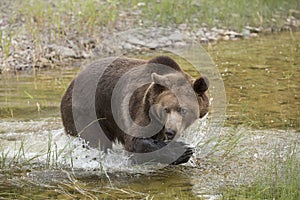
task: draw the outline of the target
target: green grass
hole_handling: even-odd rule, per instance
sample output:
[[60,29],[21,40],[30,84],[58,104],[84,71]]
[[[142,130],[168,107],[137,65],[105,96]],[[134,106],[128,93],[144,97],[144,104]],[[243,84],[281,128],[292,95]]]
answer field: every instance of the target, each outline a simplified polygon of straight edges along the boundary
[[299,1],[295,0],[286,1],[282,0],[268,0],[255,1],[241,0],[237,1],[225,0],[218,0],[210,1],[200,0],[196,1],[192,0],[177,0],[173,1],[165,0],[156,1],[144,0],[126,0],[122,1],[112,0],[107,1],[95,0],[73,0],[69,1],[65,0],[58,0],[46,1],[38,0],[34,1],[26,0],[15,0],[11,17],[11,23],[17,23],[22,20],[21,30],[31,34],[37,43],[42,42],[46,32],[50,40],[64,40],[68,34],[76,34],[86,36],[97,36],[104,30],[103,27],[109,29],[115,26],[117,22],[121,24],[126,20],[131,22],[130,29],[141,24],[145,26],[171,26],[184,23],[191,27],[199,27],[204,23],[211,27],[225,27],[240,30],[247,25],[256,26],[273,27],[278,28],[282,27],[287,16],[297,14],[300,9],[300,5]]
[[[284,21],[281,20],[289,14],[290,9],[299,9],[300,4],[299,1],[292,0],[292,1],[275,0],[265,1],[267,0],[257,1],[240,0],[240,1],[225,0],[203,1],[205,0],[194,1],[190,0],[186,1],[180,0],[175,1],[161,0],[160,3],[152,3],[154,1],[146,0],[146,5],[142,7],[143,13],[143,19],[150,17],[154,21],[165,25],[171,22],[178,24],[182,23],[193,24],[200,24],[205,23],[211,26],[225,26],[230,28],[239,29],[246,25],[259,26],[272,26],[277,25],[282,26]],[[136,4],[141,1],[132,1]]]
[[209,27],[215,27],[240,31],[246,26],[262,27],[280,30],[283,26],[288,16],[294,16],[300,19],[300,2],[297,0],[254,0],[250,1],[246,0],[216,0],[212,1],[200,0],[177,0],[173,1],[165,0],[156,1],[144,0],[126,0],[122,1],[112,0],[53,0],[49,1],[39,0],[17,0],[11,1],[5,0],[0,3],[1,8],[6,6],[5,3],[9,5],[4,13],[0,13],[0,18],[7,19],[9,25],[0,30],[0,51],[5,59],[10,55],[14,39],[21,35],[26,37],[26,39],[32,43],[36,59],[45,54],[45,44],[62,44],[65,46],[68,41],[83,38],[93,39],[99,44],[102,35],[121,30],[139,27],[150,27],[154,26],[165,27],[173,27],[182,24],[186,24],[188,28],[196,31],[205,24]]
[[[58,160],[63,157],[67,163],[66,156],[70,155],[71,159],[73,159],[71,150],[67,151],[67,149],[71,143],[67,143],[62,149],[58,150],[57,145],[53,140],[52,135],[49,133],[47,143],[47,150],[40,152],[35,155],[31,156],[26,155],[25,144],[23,140],[15,144],[15,146],[10,149],[4,149],[0,148],[0,175],[2,170],[3,171],[8,173],[12,172],[16,169],[30,170],[38,166],[40,168],[43,166],[44,169],[54,169],[59,166]],[[46,156],[44,164],[40,165],[39,159],[41,159]]]
[[12,44],[12,39],[14,35],[15,34],[11,31],[9,31],[9,32],[5,34],[3,30],[0,30],[0,50],[1,48],[4,54],[6,59],[9,55],[9,51]]
[[256,175],[257,176],[253,184],[247,187],[239,188],[227,188],[223,191],[223,195],[224,199],[265,199],[288,200],[296,200],[300,199],[300,163],[299,156],[296,154],[299,153],[299,144],[295,143],[288,147],[288,151],[282,154],[282,149],[276,148],[275,149],[273,158],[270,161],[266,166],[263,172]]
[[[76,33],[80,35],[91,35],[100,31],[98,27],[105,26],[109,26],[115,22],[117,14],[117,6],[116,1],[107,1],[101,2],[96,0],[78,1],[74,0],[68,1],[64,0],[62,1],[54,0],[50,2],[38,0],[33,3],[29,0],[22,1],[17,1],[20,6],[16,6],[19,12],[15,16],[16,21],[21,17],[25,23],[25,31],[29,31],[36,39],[40,33],[48,33],[49,40],[56,40],[58,39],[63,40],[68,33]],[[45,35],[41,36],[45,38]]]

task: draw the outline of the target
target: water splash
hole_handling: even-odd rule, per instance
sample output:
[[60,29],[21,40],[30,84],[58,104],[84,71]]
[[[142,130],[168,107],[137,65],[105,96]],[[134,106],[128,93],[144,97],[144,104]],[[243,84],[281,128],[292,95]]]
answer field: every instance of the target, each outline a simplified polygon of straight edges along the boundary
[[[20,164],[41,165],[49,167],[57,167],[87,170],[88,171],[97,171],[102,170],[106,172],[114,172],[118,171],[130,173],[147,173],[165,166],[160,164],[154,165],[132,165],[129,157],[121,144],[116,144],[113,146],[113,150],[109,150],[105,155],[100,149],[90,148],[86,142],[79,138],[66,135],[59,121],[55,120],[38,121],[18,122],[0,122],[0,128],[3,134],[0,134],[0,154],[2,151],[2,160],[4,160],[3,155],[5,155],[5,163],[1,165],[8,165],[9,163]],[[199,142],[205,135],[202,130],[206,124],[205,120],[201,119],[190,128],[180,139],[181,140],[197,148]],[[193,159],[186,165],[193,165],[194,162]],[[57,128],[52,130],[53,127]]]

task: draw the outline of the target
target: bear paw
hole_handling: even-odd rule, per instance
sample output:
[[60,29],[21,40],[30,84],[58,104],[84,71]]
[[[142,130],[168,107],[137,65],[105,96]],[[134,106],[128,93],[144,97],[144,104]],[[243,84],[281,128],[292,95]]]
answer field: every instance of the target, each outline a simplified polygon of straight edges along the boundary
[[190,158],[193,154],[194,152],[194,148],[182,142],[176,142],[176,145],[181,146],[182,149],[183,147],[185,151],[184,152],[177,160],[170,164],[172,165],[176,165],[188,162]]
[[[188,162],[188,161],[193,154],[195,149],[191,147],[183,142],[178,142],[172,141],[166,142],[149,138],[146,139],[144,138],[137,141],[136,140],[134,152],[137,153],[141,153],[143,154],[135,155],[134,157],[135,163],[139,163],[152,162],[167,164],[176,165]],[[144,154],[142,153],[148,153],[146,154],[142,155]]]

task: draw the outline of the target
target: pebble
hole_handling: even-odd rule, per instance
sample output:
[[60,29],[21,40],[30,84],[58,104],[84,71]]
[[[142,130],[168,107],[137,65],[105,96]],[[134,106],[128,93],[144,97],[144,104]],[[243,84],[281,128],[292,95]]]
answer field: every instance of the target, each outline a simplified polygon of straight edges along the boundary
[[133,48],[133,44],[132,46],[130,43],[126,43],[123,45],[124,49],[129,50]]
[[172,34],[169,36],[169,39],[175,42],[180,41],[184,40],[183,39],[183,35],[179,32],[176,32]]
[[[270,33],[278,30],[267,28],[246,26],[239,32],[215,27],[209,28],[207,24],[203,23],[201,27],[193,29],[186,24],[184,22],[176,27],[169,27],[165,28],[159,27],[145,29],[141,28],[133,29],[122,33],[126,26],[130,26],[130,21],[126,21],[126,25],[115,28],[116,34],[111,34],[111,30],[103,26],[103,32],[99,35],[92,38],[77,36],[73,34],[67,35],[65,40],[60,42],[52,41],[45,36],[44,41],[37,45],[34,39],[30,39],[29,35],[21,34],[12,38],[10,47],[6,53],[0,53],[0,73],[5,71],[14,70],[22,70],[33,67],[43,67],[54,66],[58,63],[63,65],[70,62],[70,60],[75,60],[81,62],[85,59],[101,56],[101,57],[121,54],[125,54],[131,52],[138,54],[143,53],[147,50],[153,50],[171,47],[181,47],[195,42],[199,42],[203,44],[210,44],[222,40],[236,40],[244,38],[258,37],[260,33]],[[295,27],[300,27],[300,20],[290,15],[286,20],[284,29],[289,30]],[[6,38],[9,33],[7,26],[7,20],[0,18],[0,26],[2,33],[2,38]],[[3,52],[3,46],[0,49]],[[142,3],[140,6],[144,6]]]
[[260,33],[261,32],[261,28],[259,27],[255,27],[247,26],[243,29],[249,30],[251,34],[252,33]]
[[126,41],[134,45],[138,45],[142,46],[146,45],[144,44],[146,43],[141,40],[135,37],[128,37],[130,38]]
[[201,39],[200,37],[200,42],[205,44],[208,43],[208,39],[206,37],[202,37]]
[[146,43],[144,46],[148,47],[150,49],[155,49],[159,47],[159,43],[157,41],[153,41],[149,43]]

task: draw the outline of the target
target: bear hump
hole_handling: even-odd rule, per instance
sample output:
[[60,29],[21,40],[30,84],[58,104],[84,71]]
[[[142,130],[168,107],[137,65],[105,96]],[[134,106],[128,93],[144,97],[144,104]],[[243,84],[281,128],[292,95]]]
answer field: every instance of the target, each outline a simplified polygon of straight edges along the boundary
[[150,62],[147,63],[155,63],[167,66],[172,68],[176,70],[177,71],[181,71],[181,69],[179,65],[171,58],[167,56],[158,56],[154,58],[148,61]]

